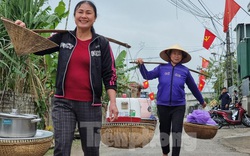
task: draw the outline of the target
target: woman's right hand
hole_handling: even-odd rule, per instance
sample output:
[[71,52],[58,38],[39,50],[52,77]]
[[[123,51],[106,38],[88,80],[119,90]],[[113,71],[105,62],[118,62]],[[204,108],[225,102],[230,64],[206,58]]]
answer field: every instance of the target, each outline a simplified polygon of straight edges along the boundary
[[144,62],[142,58],[138,58],[136,61],[137,64],[143,64]]
[[26,25],[23,21],[19,20],[16,20],[14,23],[22,27],[25,27],[26,29]]

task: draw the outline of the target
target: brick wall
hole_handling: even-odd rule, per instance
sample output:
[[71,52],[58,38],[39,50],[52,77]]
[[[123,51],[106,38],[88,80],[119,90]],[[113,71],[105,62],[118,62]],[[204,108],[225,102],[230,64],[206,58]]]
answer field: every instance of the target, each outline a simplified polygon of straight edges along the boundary
[[20,94],[12,92],[6,92],[0,91],[0,112],[5,113],[9,113],[13,110],[11,109],[18,109],[19,113],[22,114],[35,114],[35,108],[34,97],[31,96],[33,95],[27,94]]

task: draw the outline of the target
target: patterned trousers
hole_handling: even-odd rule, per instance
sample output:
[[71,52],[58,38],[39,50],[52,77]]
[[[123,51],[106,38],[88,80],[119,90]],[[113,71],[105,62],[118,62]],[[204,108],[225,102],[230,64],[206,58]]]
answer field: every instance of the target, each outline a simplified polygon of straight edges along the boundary
[[99,156],[100,134],[100,130],[102,123],[102,111],[101,107],[95,107],[91,105],[91,102],[83,102],[71,100],[60,98],[55,98],[55,96],[52,100],[53,107],[52,112],[52,117],[54,129],[55,146],[54,151],[54,156],[70,156],[72,143],[73,142],[75,129],[77,123],[78,127],[83,151],[85,156]]

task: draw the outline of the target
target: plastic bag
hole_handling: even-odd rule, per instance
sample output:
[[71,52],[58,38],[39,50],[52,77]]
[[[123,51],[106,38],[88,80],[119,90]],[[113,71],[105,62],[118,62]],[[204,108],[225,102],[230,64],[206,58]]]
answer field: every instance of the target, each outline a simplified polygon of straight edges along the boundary
[[192,113],[187,116],[187,122],[198,124],[211,125],[216,125],[216,122],[213,120],[208,112],[204,110],[194,110]]

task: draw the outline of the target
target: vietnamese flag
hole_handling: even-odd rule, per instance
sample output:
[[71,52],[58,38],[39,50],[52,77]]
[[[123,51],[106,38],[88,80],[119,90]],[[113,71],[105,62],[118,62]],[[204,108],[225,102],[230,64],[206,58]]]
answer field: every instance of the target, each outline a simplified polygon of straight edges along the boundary
[[207,29],[205,29],[205,31],[203,43],[203,47],[207,49],[209,49],[214,40],[216,36],[211,32]]
[[148,95],[150,99],[150,100],[154,100],[154,93],[152,92]]
[[226,33],[228,30],[228,26],[231,21],[236,14],[240,8],[240,6],[233,0],[226,0],[225,6],[224,17],[223,23],[224,29],[223,31]]
[[147,89],[149,87],[149,83],[147,79],[146,81],[143,82],[143,89]]
[[[205,76],[204,75],[200,75],[199,78],[199,83],[198,87],[199,91],[202,91],[205,85]],[[202,74],[202,71],[201,72]]]
[[207,68],[210,62],[208,62],[210,61],[202,57],[202,68]]

